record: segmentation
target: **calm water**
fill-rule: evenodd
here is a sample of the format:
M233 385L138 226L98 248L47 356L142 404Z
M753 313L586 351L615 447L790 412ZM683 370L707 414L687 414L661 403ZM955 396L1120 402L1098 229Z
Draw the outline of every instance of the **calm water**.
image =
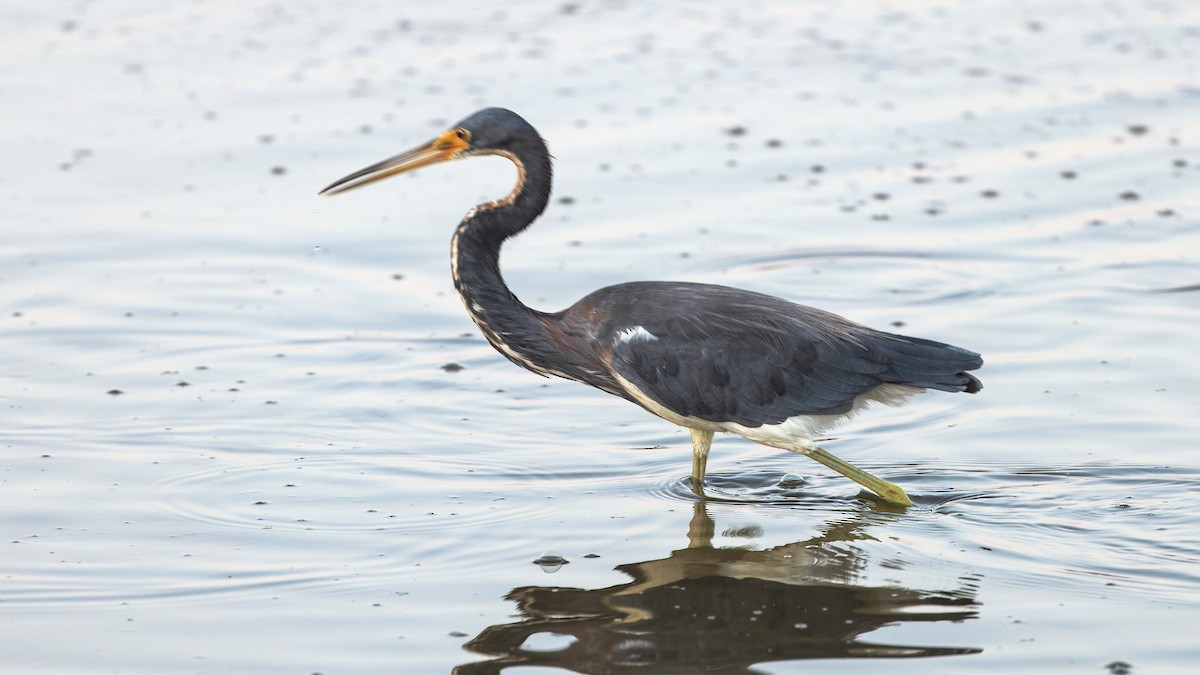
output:
M20 4L0 9L0 547L0 669L11 672L460 673L605 673L994 672L1190 672L1200 655L1194 628L1200 620L1200 364L1194 356L1200 295L1199 8L1191 2L935 3L686 3L667 11L637 3L460 3L437 9L393 3L112 2ZM558 163L557 197L540 223L506 249L505 273L528 304L556 310L602 284L645 278L727 283L807 302L877 326L964 345L986 355L980 396L922 396L905 408L875 410L839 430L829 449L907 488L917 505L905 511L880 505L812 461L731 438L718 438L710 462L712 500L699 504L687 490L688 434L608 395L515 369L476 334L449 282L447 244L453 225L472 204L507 192L515 174L501 159L436 167L334 200L314 196L330 180L419 142L486 104L517 109L548 137ZM549 550L569 561L556 570L531 562Z

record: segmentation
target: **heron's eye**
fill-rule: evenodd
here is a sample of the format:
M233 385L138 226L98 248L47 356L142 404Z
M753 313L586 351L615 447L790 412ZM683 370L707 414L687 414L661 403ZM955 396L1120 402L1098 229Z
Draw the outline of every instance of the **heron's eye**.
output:
M460 128L455 128L454 132L457 138L465 142L470 142L470 132L464 129Z

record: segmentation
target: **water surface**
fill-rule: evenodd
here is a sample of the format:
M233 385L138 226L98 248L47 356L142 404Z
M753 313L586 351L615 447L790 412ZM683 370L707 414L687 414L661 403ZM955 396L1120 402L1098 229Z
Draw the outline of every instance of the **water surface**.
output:
M1200 284L1195 104L1200 12L1187 3L860 3L642 4L464 3L437 8L368 3L149 3L130 0L0 10L0 345L0 546L0 653L12 672L511 673L820 672L1120 672L1188 672L1200 654L1190 628L1200 621L1200 432L1195 334ZM471 204L506 193L515 173L498 158L437 167L333 200L314 196L330 180L415 144L486 104L517 109L549 139L558 166L555 199L538 225L505 248L505 273L527 304L557 310L601 285L642 278L726 283L802 301L878 327L961 344L986 356L979 396L922 396L903 408L875 410L837 430L830 450L906 488L916 504L907 511L883 505L811 461L729 437L715 441L709 501L687 491L688 434L606 394L514 369L478 335L454 294L447 263L450 230ZM567 560L556 568L532 563L548 551Z

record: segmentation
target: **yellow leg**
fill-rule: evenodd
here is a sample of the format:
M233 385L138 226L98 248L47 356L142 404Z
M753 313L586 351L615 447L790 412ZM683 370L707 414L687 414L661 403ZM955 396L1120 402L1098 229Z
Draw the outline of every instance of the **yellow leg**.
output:
M812 459L838 472L879 495L887 502L903 506L912 506L912 502L901 487L883 480L833 455L820 447L806 454ZM697 432L693 431L693 440Z
M713 539L715 531L715 523L706 511L706 500L702 498L693 504L693 515L689 524L688 537L688 548L713 548Z
M699 496L703 498L703 484L708 456L714 432L694 429L690 429L693 451L691 479L693 491Z

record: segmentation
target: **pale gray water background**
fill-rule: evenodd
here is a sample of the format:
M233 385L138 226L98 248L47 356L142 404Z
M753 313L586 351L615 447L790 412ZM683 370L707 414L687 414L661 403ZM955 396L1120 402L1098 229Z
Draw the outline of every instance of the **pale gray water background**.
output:
M1200 5L1188 2L610 3L104 2L6 3L0 13L0 664L2 672L386 673L546 672L535 664L586 673L1041 672L1191 672L1200 656L1200 363L1196 352L1200 285ZM557 159L556 197L540 223L506 248L505 273L528 304L557 310L598 286L639 278L723 282L813 304L863 322L974 348L986 356L981 395L927 395L900 409L875 410L839 430L829 449L907 488L917 505L904 512L878 505L814 462L737 439L718 438L709 464L714 501L698 506L684 487L691 457L686 433L600 392L518 370L480 339L452 290L446 248L453 226L472 204L507 192L515 172L498 158L440 166L332 200L314 196L330 180L422 141L480 106L510 106L541 129ZM549 549L570 561L552 575L530 561Z

